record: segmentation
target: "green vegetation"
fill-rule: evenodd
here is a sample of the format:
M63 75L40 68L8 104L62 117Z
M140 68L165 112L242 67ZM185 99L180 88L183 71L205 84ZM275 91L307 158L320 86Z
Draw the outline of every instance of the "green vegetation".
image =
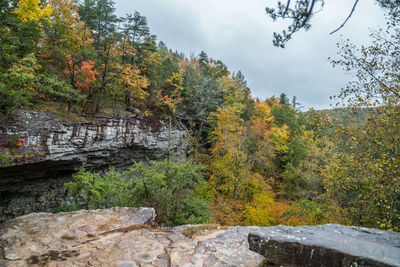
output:
M185 224L193 224L206 223L210 220L209 213L209 204L196 196L196 189L205 182L202 172L202 167L189 161L177 164L171 161L166 160L161 162L135 163L130 170L124 173L120 173L112 169L103 174L93 173L82 168L79 172L73 175L74 181L67 183L66 185L75 201L75 207L91 209L105 208L117 206L134 207L144 206L145 207L155 207L157 216L157 222L167 226L171 226Z
M55 213L66 212L71 212L77 210L77 207L73 205L69 204L62 203L64 204L60 204L54 211Z
M400 39L399 20L388 1L376 1L390 10L387 31L371 34L374 42L371 46L358 48L347 41L340 45L340 58L332 62L356 73L354 81L335 98L343 106L336 110L299 112L295 97L291 102L285 94L264 100L254 99L241 72L231 73L223 62L209 57L205 52L189 59L179 52L174 52L150 33L146 18L137 12L122 18L116 17L112 0L84 0L77 3L73 0L2 0L0 4L0 112L7 114L18 108L55 109L61 114L80 113L96 114L125 112L139 109L144 116L157 116L183 121L189 128L192 144L191 161L180 163L170 161L137 163L127 172L120 173L112 169L102 175L82 169L74 175L74 181L66 185L75 200L75 208L102 208L114 206L150 206L156 209L159 223L166 225L208 222L211 216L215 222L225 225L254 225L343 223L400 231L400 147L400 81L399 77ZM23 138L19 137L10 145L23 146ZM276 41L279 46L286 42L282 38ZM275 11L270 9L270 16L276 16ZM59 211L72 207L60 206ZM280 4L279 12L286 9ZM310 1L302 8L309 8ZM6 161L0 157L1 165Z

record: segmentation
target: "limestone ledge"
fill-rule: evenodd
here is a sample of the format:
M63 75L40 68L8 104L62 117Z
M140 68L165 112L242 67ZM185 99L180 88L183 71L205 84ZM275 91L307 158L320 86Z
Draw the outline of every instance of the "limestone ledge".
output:
M75 118L74 120L62 119L50 113L35 111L27 111L21 110L9 117L2 117L0 125L0 154L6 164L0 165L0 185L9 182L13 177L30 179L41 178L48 176L56 177L57 173L74 172L83 164L88 168L104 168L110 166L123 167L132 164L133 160L152 159L162 159L169 153L176 156L183 156L188 148L187 131L182 124L176 123L170 128L167 120L153 118L147 118L136 115L104 116L87 117L83 116ZM42 168L34 168L35 164Z

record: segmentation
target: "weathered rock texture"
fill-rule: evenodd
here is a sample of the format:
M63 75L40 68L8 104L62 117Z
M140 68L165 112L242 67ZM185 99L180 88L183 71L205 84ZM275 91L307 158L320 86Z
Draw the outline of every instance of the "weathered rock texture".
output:
M257 229L250 227L233 227L225 228L214 225L190 226L179 227L172 229L162 229L152 228L148 223L154 219L154 210L142 208L138 209L119 208L106 210L88 211L55 214L41 213L27 215L10 220L7 224L0 226L0 243L3 248L0 254L0 266L116 266L120 267L145 266L258 266L263 263L264 258L257 253L249 251L247 239L249 231Z
M0 266L114 266L121 267L144 266L281 266L289 267L294 266L400 266L400 234L372 229L334 225L290 227L283 226L273 227L223 227L216 225L188 225L168 229L151 227L155 217L154 208L114 208L110 209L52 214L48 213L36 213L15 218L0 226Z
M0 222L6 219L31 212L44 211L52 211L66 195L62 185L83 163L87 169L101 170L113 165L117 168L125 168L132 164L133 160L154 159L161 159L170 154L174 156L184 156L188 148L187 133L183 126L175 125L169 128L169 122L160 119L146 118L134 115L83 117L77 117L73 119L61 119L49 113L33 111L18 111L14 116L0 119Z
M250 233L248 238L251 250L259 253L264 256L269 263L274 265L289 266L383 266L400 266L400 233L397 233L373 229L358 227L347 227L339 225L322 225L320 226L310 226L292 227L282 226L262 228Z
M84 162L87 168L97 168L111 165L118 166L126 166L131 164L133 160L138 160L147 158L156 159L165 157L169 151L184 153L187 146L183 139L187 136L187 131L174 127L170 129L168 122L162 120L128 115L121 116L93 117L95 118L83 117L79 118L74 122L58 118L48 113L33 111L20 111L11 119L4 120L0 127L0 146L3 156L10 158L13 166L1 169L0 176L0 183L4 184L11 181L41 178L60 172L75 170ZM19 139L24 139L21 146L17 145Z

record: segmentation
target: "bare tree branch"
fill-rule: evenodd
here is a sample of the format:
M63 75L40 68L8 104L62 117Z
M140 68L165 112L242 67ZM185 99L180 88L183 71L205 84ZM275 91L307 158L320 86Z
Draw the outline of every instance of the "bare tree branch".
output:
M282 16L285 17L289 9L290 4L291 0L288 0L287 3L286 8Z
M360 0L356 0L350 13L344 22L335 30L330 33L330 34L334 34L335 33L345 26L345 25L349 19L350 19L354 12L359 1Z

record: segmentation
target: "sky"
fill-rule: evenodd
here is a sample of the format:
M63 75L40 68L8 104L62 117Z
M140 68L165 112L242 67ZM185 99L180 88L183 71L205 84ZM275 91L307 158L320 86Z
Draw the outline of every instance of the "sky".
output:
M337 43L342 39L349 39L353 42L360 45L368 45L370 31L384 25L385 21L382 10L376 5L374 0L366 0L360 1L356 10L352 17L342 30L332 36L328 33L335 29L345 20L353 5L353 1L347 0L327 0L323 11L315 15L312 22L312 27L308 32L302 31L297 33L284 49L272 46L272 36L274 31L279 32L287 27L287 22L279 20L274 23L265 13L265 6L275 7L276 1L272 0L115 0L117 15L123 16L136 10L147 17L152 34L156 35L158 40L163 42L170 48L184 53L188 56L197 55L203 50L212 58L222 60L232 72L242 71L246 78L253 96L263 99L285 93L291 98L295 95L299 103L306 109L310 108L321 109L329 108L333 103L329 97L338 94L343 87L352 79L352 74L344 72L340 67L333 68L328 58L337 58Z

